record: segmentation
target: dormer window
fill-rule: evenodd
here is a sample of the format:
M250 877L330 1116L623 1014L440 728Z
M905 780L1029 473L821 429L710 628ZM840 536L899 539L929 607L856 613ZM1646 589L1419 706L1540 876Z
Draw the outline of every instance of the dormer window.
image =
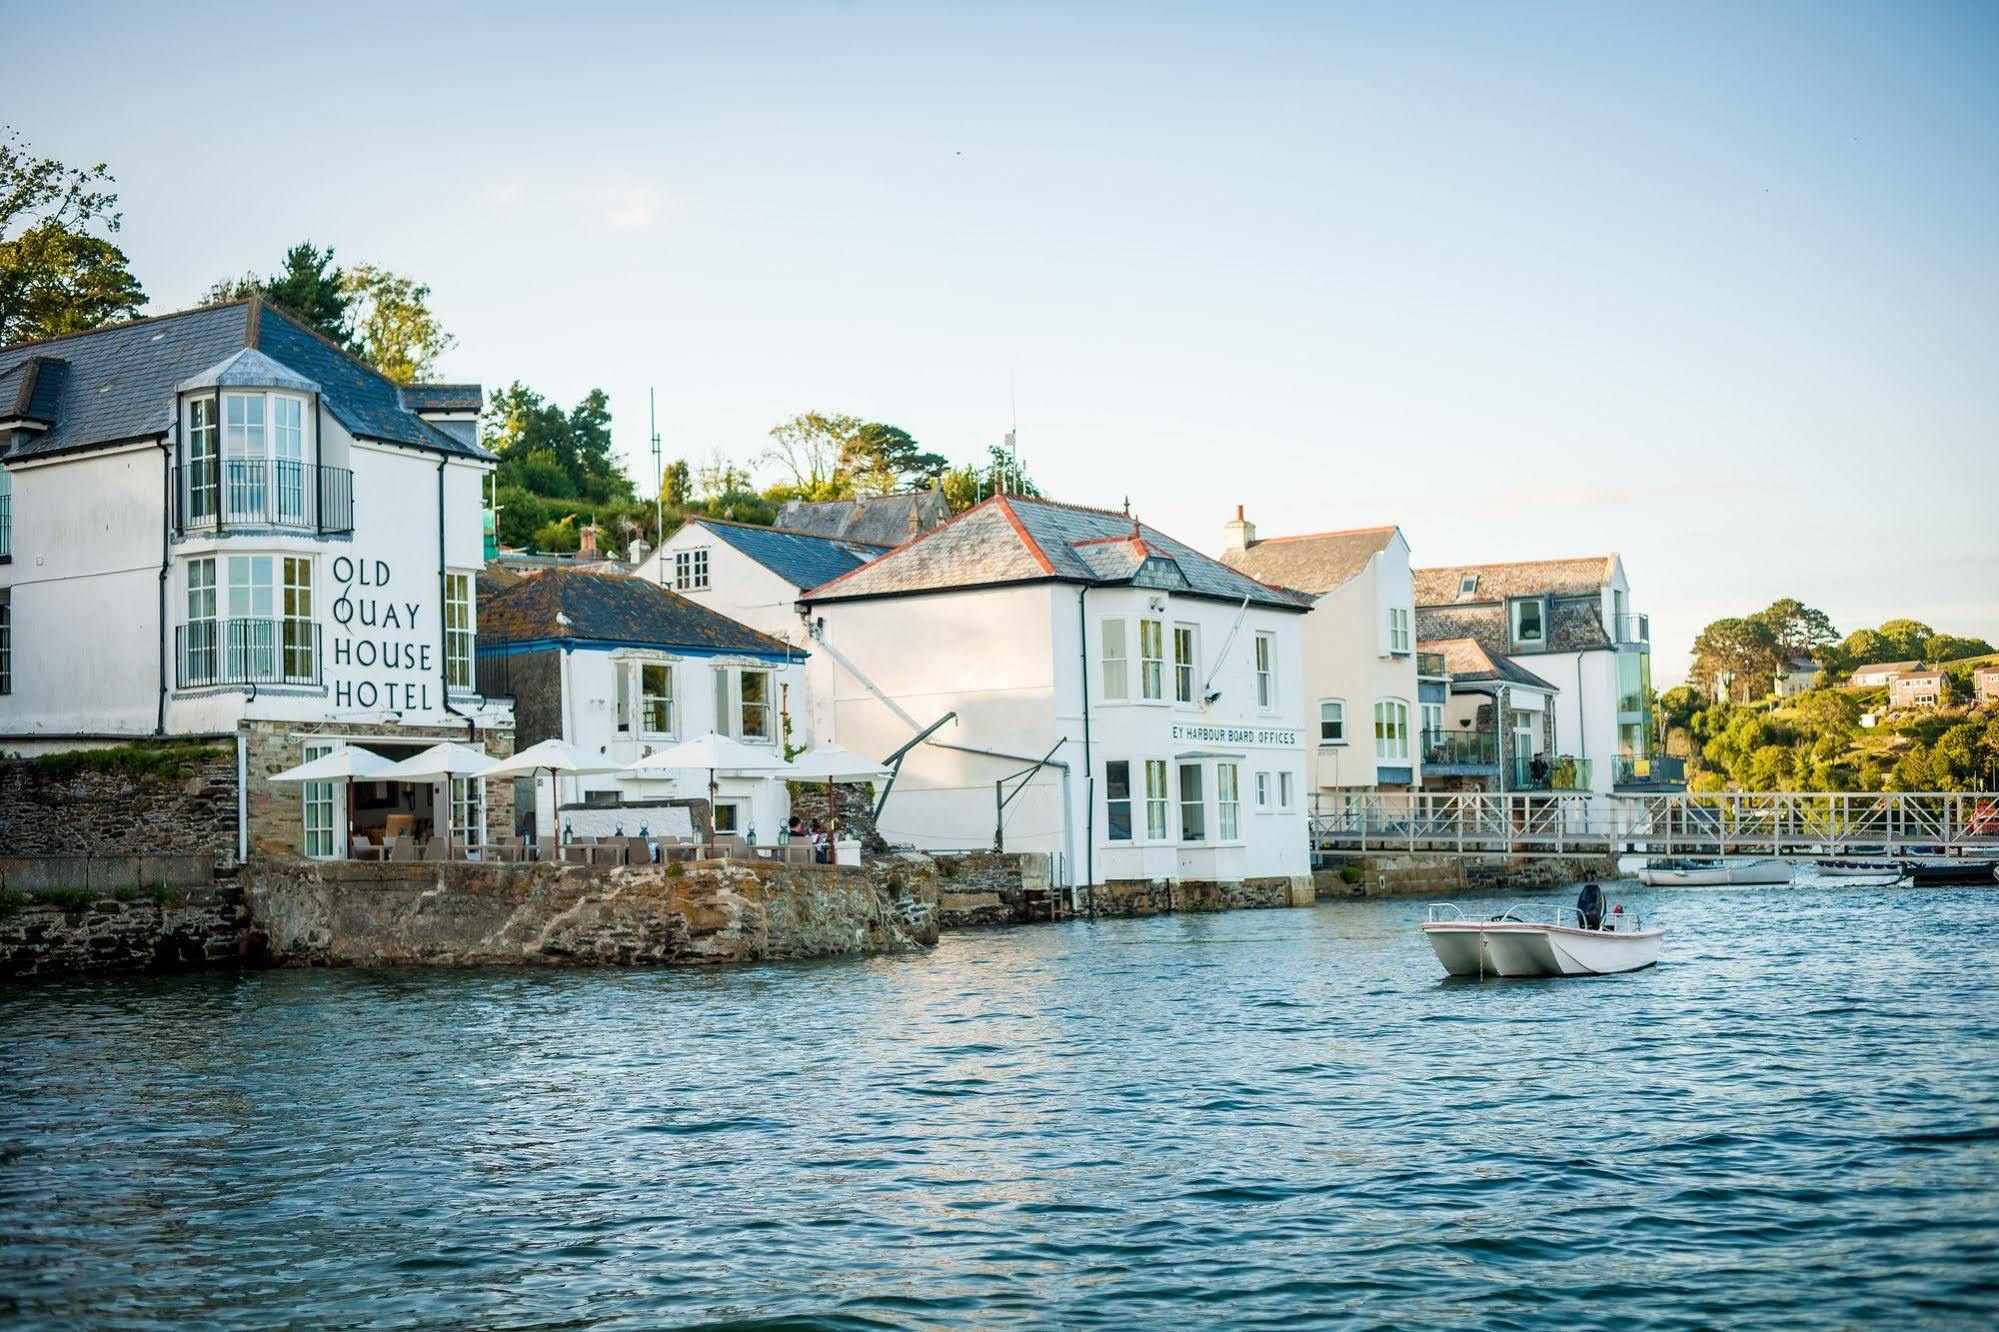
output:
M1461 575L1459 594L1460 598L1475 594L1478 586L1479 576L1476 572Z
M1541 646L1545 641L1546 634L1545 621L1546 608L1544 600L1537 598L1516 599L1511 603L1512 641L1517 646Z

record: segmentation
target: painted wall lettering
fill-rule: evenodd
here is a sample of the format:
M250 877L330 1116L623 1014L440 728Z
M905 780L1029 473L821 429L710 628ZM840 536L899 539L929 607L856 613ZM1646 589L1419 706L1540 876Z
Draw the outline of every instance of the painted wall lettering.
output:
M386 560L339 555L331 561L331 571L340 591L329 609L336 628L331 645L332 686L335 708L346 710L412 712L429 711L436 680L435 634L423 631L422 602L398 599L387 592L394 576Z

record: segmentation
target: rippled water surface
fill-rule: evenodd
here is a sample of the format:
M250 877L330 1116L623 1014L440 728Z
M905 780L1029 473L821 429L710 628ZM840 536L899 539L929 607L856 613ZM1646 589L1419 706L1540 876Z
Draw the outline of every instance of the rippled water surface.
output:
M1732 1326L1990 1325L1999 1311L1999 892L1846 889L1645 891L1627 897L1673 930L1656 971L1605 980L1446 982L1415 929L1421 904L1395 901L951 935L929 956L705 972L288 972L0 986L0 1316L90 1324L675 1325L794 1319L860 1325L982 1326L1034 1317L1061 1325Z

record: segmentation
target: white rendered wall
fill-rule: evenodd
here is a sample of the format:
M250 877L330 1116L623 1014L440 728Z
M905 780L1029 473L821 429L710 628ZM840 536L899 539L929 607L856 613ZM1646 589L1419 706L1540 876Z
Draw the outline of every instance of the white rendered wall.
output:
M633 577L678 591L673 581L673 556L677 551L707 550L709 558L709 587L681 592L688 599L768 635L799 646L806 646L805 626L795 607L800 589L698 525L689 523L676 530L662 547L631 572Z

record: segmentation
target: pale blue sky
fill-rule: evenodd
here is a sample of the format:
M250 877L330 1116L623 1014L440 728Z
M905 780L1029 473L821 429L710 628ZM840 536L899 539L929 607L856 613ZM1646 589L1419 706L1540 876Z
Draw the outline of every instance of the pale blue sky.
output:
M44 152L113 165L127 218L123 241L158 310L191 304L218 275L271 266L301 237L423 278L459 343L445 370L495 386L517 377L567 402L595 384L611 392L620 448L641 456L647 386L656 386L669 454L754 456L770 424L806 407L886 419L960 459L1003 434L1014 375L1023 457L1055 496L1113 506L1128 494L1146 520L1210 550L1238 501L1267 535L1400 521L1422 564L1620 552L1655 627L1661 680L1677 679L1698 625L1794 593L1850 629L1900 612L1999 640L1999 5L1047 5L389 6L23 5L0 8L14 49L35 52L31 97L13 80L0 112Z

